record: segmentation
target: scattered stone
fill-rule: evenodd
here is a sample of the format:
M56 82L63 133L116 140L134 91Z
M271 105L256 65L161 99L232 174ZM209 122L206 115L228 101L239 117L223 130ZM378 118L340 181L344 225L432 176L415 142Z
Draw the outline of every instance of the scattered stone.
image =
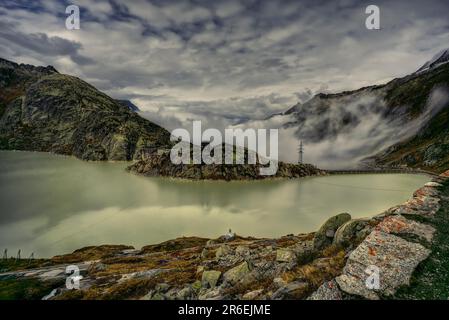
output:
M169 288L169 285L165 283L157 283L155 287L155 291L163 293L167 292Z
M292 247L293 252L294 251L296 258L296 262L299 264L305 264L311 262L316 256L317 250L315 250L313 243L313 241L305 241L297 244L296 246Z
M331 280L331 281L326 282L319 287L312 295L307 298L307 300L341 300L343 299L342 294L335 280Z
M108 267L104 264L100 262L98 262L93 265L92 269L97 272L101 271L105 271L107 268Z
M200 280L198 280L194 282L191 286L193 290L197 292L201 289L202 285Z
M205 291L201 293L198 297L199 300L223 300L224 297L221 294L221 292L219 288L215 288L213 289L205 290Z
M246 246L240 245L236 247L235 252L237 255L244 256L248 256L250 253L250 249Z
M184 287L184 288L178 291L177 291L176 295L176 299L181 300L186 300L190 297L192 293L192 289L189 287Z
M225 272L223 276L225 281L234 284L241 280L244 276L250 272L250 268L249 263L245 261L243 262L237 266Z
M288 284L278 289L271 297L272 300L289 299L299 299L303 298L309 286L306 282L302 282L297 281L289 283Z
M50 293L42 298L42 300L49 300L57 295L59 290L57 289L53 289Z
M162 294L158 292L155 293L155 294L151 296L150 300L166 300L165 296Z
M207 248L204 248L201 253L201 257L202 259L206 259L208 255L208 251L209 252Z
M215 255L218 260L219 258L229 254L232 250L229 245L223 244L217 249Z
M204 270L205 269L204 266L198 266L196 272L197 275L201 274Z
M335 233L339 227L348 221L351 220L351 216L347 213L342 213L328 219L320 228L316 233L314 239L314 248L319 250L323 249L331 244Z
M281 262L292 262L296 260L296 257L295 252L289 249L281 248L282 249L277 249L276 254L276 261Z
M443 187L443 185L439 183L435 182L426 182L428 183L424 184L424 187Z
M221 275L221 272L219 271L211 270L209 271L204 271L202 275L202 280L201 280L203 288L208 286L212 288L214 288L216 285Z
M150 270L142 271L125 274L123 274L121 278L117 281L119 282L123 282L131 279L142 278L150 278L160 274L166 272L170 271L170 269L152 269Z
M259 289L257 290L251 291L244 294L242 297L243 300L254 300L260 296L264 290L265 289Z
M284 286L288 284L280 277L277 277L273 279L273 284L277 287L279 288Z
M207 247L211 247L211 246L215 245L216 241L212 239L211 239L207 241L205 246Z

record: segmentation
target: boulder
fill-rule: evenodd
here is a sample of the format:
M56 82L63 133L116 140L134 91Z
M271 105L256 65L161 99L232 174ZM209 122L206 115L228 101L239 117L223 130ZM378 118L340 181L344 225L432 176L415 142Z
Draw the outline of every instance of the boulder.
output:
M271 297L272 300L295 299L299 299L303 298L307 291L309 286L306 282L294 281L295 282L291 282L284 286L278 289Z
M378 299L378 292L384 296L393 295L400 286L408 285L413 272L419 263L428 257L431 252L420 244L409 242L397 236L380 231L375 230L349 255L348 260L342 274L335 279L342 290L349 294L363 297L367 299ZM369 276L368 270L376 267L379 271L379 288L374 290L368 289L365 283Z
M279 248L281 249L277 249L276 254L276 261L281 262L292 262L296 260L296 256L294 251L289 249L283 248Z
M201 281L198 280L196 281L191 285L193 291L194 290L196 292L197 292L201 289L202 285Z
M242 256L246 256L250 254L250 249L246 246L240 245L236 247L235 252L238 255Z
M203 288L204 287L208 287L214 288L216 285L221 275L221 272L219 271L211 270L209 271L204 271L202 275L202 280L201 280Z
M362 239L368 235L370 231L369 229L365 229L369 223L369 220L365 219L355 219L346 222L338 228L333 239L333 243L337 245L347 246L351 244L358 244Z
M332 244L333 237L338 228L351 219L350 214L346 213L342 213L328 219L320 228L316 233L314 239L314 248L318 250L324 249L326 247Z
M251 291L244 294L242 297L243 300L253 300L257 299L261 295L264 290L265 289L260 289L252 291Z
M204 248L201 253L201 257L202 259L206 259L208 255L209 251L207 248Z
M201 274L204 270L205 269L204 266L198 266L196 272L197 275Z
M221 292L219 288L214 288L212 289L201 291L198 297L199 300L223 300L224 298L221 294Z
M331 281L326 282L319 287L312 295L307 298L307 300L341 300L343 299L342 294L335 280L331 280Z
M177 291L176 295L176 299L179 300L187 300L192 294L192 288L187 286L182 289L178 291Z
M232 252L232 250L229 245L223 244L216 250L215 257L218 259L223 256L227 255Z
M224 280L229 283L234 284L241 280L244 276L250 272L250 268L249 263L245 261L233 268L225 272L223 276Z
M314 259L315 259L317 252L314 247L313 242L314 241L304 241L306 242L301 242L296 245L296 246L292 248L296 256L296 262L299 264L305 264L310 262Z

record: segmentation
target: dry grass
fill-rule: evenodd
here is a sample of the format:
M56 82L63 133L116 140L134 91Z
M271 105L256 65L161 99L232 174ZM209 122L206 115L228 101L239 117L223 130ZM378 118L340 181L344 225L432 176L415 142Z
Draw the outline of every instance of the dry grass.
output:
M121 245L104 245L100 246L91 246L79 249L69 254L56 256L51 259L52 262L57 263L72 263L93 260L97 260L106 258L111 257L116 254L124 250L135 249L131 246Z
M331 279L340 274L345 264L345 251L331 246L323 251L321 258L316 259L312 262L305 265L299 266L292 270L284 273L282 277L286 282L297 281L303 281L309 284L310 291L314 290L323 283Z

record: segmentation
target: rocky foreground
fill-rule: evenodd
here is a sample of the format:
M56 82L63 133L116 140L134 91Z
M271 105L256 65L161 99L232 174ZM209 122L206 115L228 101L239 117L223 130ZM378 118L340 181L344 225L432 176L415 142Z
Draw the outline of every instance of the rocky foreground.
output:
M343 213L328 219L316 233L289 235L276 239L259 239L228 234L217 239L186 237L144 247L140 250L121 245L110 245L83 248L70 254L55 257L51 259L30 261L9 259L1 261L0 288L0 299L138 299L149 300L182 299L356 299L432 298L445 299L449 297L447 289L437 290L438 283L428 283L428 279L437 279L448 276L449 249L447 233L449 229L449 170L416 191L408 201L369 219L352 219L349 214ZM79 290L66 288L65 266L74 264L78 266L83 277ZM366 281L375 266L379 272L379 287L366 286Z

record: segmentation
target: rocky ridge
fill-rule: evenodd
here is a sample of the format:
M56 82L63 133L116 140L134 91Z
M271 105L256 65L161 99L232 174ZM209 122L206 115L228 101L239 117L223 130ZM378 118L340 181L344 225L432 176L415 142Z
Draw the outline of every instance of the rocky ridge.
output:
M291 164L282 162L278 162L278 167L275 175L261 175L259 169L268 165L262 165L258 160L256 164L239 164L180 164L176 165L171 162L169 149L163 150L159 149L147 155L127 168L127 170L133 173L144 176L177 178L193 180L254 180L270 178L297 178L301 177L323 175L328 174L323 170L319 169L312 165L308 164ZM247 152L244 156L247 157Z
M414 272L418 265L429 257L431 253L430 246L434 238L435 228L431 222L440 208L443 200L448 207L447 197L441 193L449 178L448 170L416 191L411 199L403 204L392 208L372 219L377 221L376 226L369 234L349 255L341 274L320 286L309 298L313 300L340 300L358 298L375 300L393 297L400 288L409 286ZM377 286L369 286L374 271L376 270L379 282Z
M58 154L73 155L84 160L129 160L140 158L142 153L148 148L166 147L170 145L170 132L141 117L122 101L116 101L80 79L72 76L60 74L52 67L37 67L14 63L0 58L0 149L6 149L53 152Z

